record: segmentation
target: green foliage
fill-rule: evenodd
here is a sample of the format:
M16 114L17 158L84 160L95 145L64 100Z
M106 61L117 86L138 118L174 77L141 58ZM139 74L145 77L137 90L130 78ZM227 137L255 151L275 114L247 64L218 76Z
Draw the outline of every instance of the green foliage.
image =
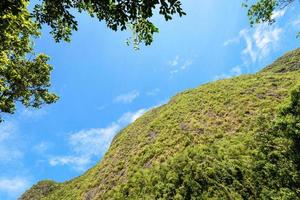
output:
M22 0L9 0L0 2L0 85L0 113L13 113L15 110L15 103L20 102L26 106L38 108L45 103L49 104L55 102L58 97L47 90L50 86L50 74L52 67L47 63L49 59L46 55L42 54L35 56L33 53L33 47L31 41L32 37L37 37L39 33L37 24L33 22L27 9L28 1Z
M293 139L298 130L296 126L299 119L290 115L298 116L298 109L294 100L285 101L289 96L291 89L300 82L300 70L296 67L300 57L300 48L287 54L257 74L240 76L203 85L198 88L182 92L174 97L166 104L150 111L123 130L115 137L108 151L102 161L81 176L61 184L55 189L41 199L45 200L104 199L207 199L298 199L298 180L299 164L295 149L298 139ZM286 102L285 108L278 114L278 106ZM299 92L292 92L293 99L298 99ZM286 122L284 126L278 126L285 119L294 119ZM288 132L283 127L289 127L289 134L280 134Z
M265 187L260 188L262 199L272 199L276 198L285 199L300 199L300 122L300 88L299 86L292 90L289 101L282 108L276 120L268 127L261 127L262 130L258 133L257 141L259 141L259 152L257 159L255 170L256 174L255 176L258 183Z
M251 6L248 11L248 15L250 20L250 24L253 25L255 24L267 22L271 24L275 22L272 16L273 11L278 7L278 1L276 0L258 0L255 4L251 5ZM249 6L247 4L243 4L247 7ZM247 0L245 1L248 2Z
M243 2L244 7L248 8L248 15L250 22L251 25L262 23L274 24L272 23L274 23L276 19L274 19L273 12L276 10L280 10L284 9L292 4L296 0L258 0L253 2L256 2L249 5L249 0L244 0L244 4ZM300 33L299 31L298 35L299 37Z
M48 194L52 191L58 188L59 186L60 185L54 182L55 181L47 180L43 180L45 181L40 181L40 182L33 186L32 186L31 190L30 190L23 195L23 197L20 197L24 200L29 200L40 199L47 195Z
M179 14L179 16L186 15L182 9L180 0L154 0L150 1L142 0L114 1L116 0L62 0L58 1L48 0L43 0L41 4L37 4L34 9L33 15L39 24L47 24L52 28L51 32L57 42L63 39L64 40L69 41L72 30L78 30L78 25L74 16L71 12L72 8L80 12L84 11L88 12L90 16L95 17L100 21L104 20L109 28L115 31L119 30L126 30L129 26L133 26L132 30L135 36L132 41L136 44L143 42L147 45L150 45L153 40L153 34L159 31L149 19L153 16L153 11L157 6L159 9L159 13L167 20L171 20L174 14Z
M119 186L107 195L115 199L183 199L251 199L255 193L255 188L254 183L250 180L252 156L250 145L246 143L247 135L243 135L233 139L228 138L215 141L212 145L200 145L189 147L166 162L154 167L149 170L145 170L139 171L132 175L127 183Z

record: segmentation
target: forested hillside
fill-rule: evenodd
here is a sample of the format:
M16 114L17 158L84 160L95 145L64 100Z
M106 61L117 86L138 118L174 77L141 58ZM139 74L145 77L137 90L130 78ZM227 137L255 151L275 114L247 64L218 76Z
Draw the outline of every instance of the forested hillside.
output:
M258 73L236 77L205 84L197 88L185 91L174 96L167 104L151 110L116 135L108 151L100 162L81 176L63 183L57 183L50 181L42 181L22 195L21 200L38 199L56 200L93 199L300 199L299 175L300 167L300 134L300 104L300 48L288 53Z

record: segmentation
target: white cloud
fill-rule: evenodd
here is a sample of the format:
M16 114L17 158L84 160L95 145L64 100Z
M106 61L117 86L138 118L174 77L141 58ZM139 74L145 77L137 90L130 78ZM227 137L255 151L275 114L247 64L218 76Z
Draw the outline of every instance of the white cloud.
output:
M293 27L298 28L300 27L300 17L299 17L291 22Z
M0 142L1 142L7 139L16 132L16 128L14 124L11 122L3 122L5 123L1 123L0 130Z
M74 170L79 171L81 172L86 170L87 166L91 162L90 157L85 157L82 155L80 156L57 156L50 158L49 163L52 166L58 166L58 165L62 166L67 165L71 165Z
M98 152L104 152L102 151L106 150L112 139L120 128L120 125L116 124L112 124L112 125L105 128L97 128L85 130L82 130L78 132L71 135L69 139L69 142L72 146L75 153L79 154L83 154L87 156L88 157L92 156L96 156L100 153Z
M170 67L170 73L171 75L187 69L187 68L193 64L193 59L181 59L180 56L177 55L173 60L171 60L168 62Z
M53 146L48 142L40 142L40 143L35 145L34 147L33 145L33 151L36 153L40 154L44 154L50 147L51 146Z
M241 75L242 74L242 70L240 66L237 66L231 69L231 73L235 75L236 76Z
M15 149L11 147L8 146L10 145L6 145L0 144L0 162L5 163L15 161L22 158L23 157L23 153L18 149Z
M255 33L254 33L253 37L255 41L256 46L260 52L263 57L269 54L270 51L273 46L279 41L281 34L283 30L280 28L274 27L276 28L266 27L265 25L261 25L255 29Z
M279 9L281 10L277 10L273 11L272 16L271 18L276 20L276 19L280 18L284 16L286 12L286 9Z
M177 55L174 59L169 61L169 65L174 67L178 65L179 59L180 57Z
M157 95L160 91L160 89L158 88L156 88L152 90L147 92L146 95L149 96L153 96Z
M99 111L105 110L104 109L108 106L106 105L100 105L102 106L98 106L96 109Z
M250 32L246 29L244 29L240 31L240 37L243 37L245 41L246 45L246 47L242 50L242 54L247 55L249 55L252 61L252 62L256 61L257 56L257 52L254 49L253 45L253 41L251 37L248 32Z
M1 169L0 178L0 196L5 199L17 199L17 197L27 189L30 184L27 178L18 175L23 172L20 171L23 165L22 161L24 156L23 141L19 133L18 124L14 121L5 121L0 124L0 171ZM12 176L7 174L15 174Z
M266 23L262 23L264 24L259 24L252 28L248 28L242 29L237 37L225 41L223 45L227 46L231 44L240 43L242 39L245 43L245 47L241 52L242 57L244 61L243 65L249 65L250 63L254 63L261 60L266 57L270 54L272 50L276 49L283 33L283 29L277 26L273 25L269 25ZM286 9L282 9L274 11L272 15L272 19L278 20L280 18L285 15Z
M179 70L177 69L173 70L172 71L171 69L170 74L175 74L179 72Z
M133 122L137 119L147 111L147 109L141 109L135 112L128 112L122 115L117 121L113 122L110 126L103 128L98 128L86 129L73 133L69 136L68 140L71 150L72 155L52 156L49 160L49 164L52 166L59 166L68 165L72 166L75 170L82 171L86 170L95 157L97 159L105 153L114 137L123 127Z
M181 66L180 68L183 70L184 70L188 67L193 64L193 60L186 60Z
M135 121L143 115L147 110L145 109L141 109L136 112L134 113L131 113L131 115L129 119L130 119L130 123L134 122Z
M233 39L227 40L229 41L224 42L224 46L226 46L230 44L237 43L244 39L245 43L245 46L241 53L241 56L242 54L244 60L244 64L254 63L261 60L269 55L271 51L275 49L277 47L282 35L283 31L283 29L275 26L270 26L266 24L260 24L250 29L249 28L243 29L239 32L239 36ZM283 16L282 12L278 13L276 13L276 17Z
M251 64L256 63L260 61L264 58L268 56L271 52L277 48L281 38L283 31L283 29L279 27L273 25L271 26L267 24L260 24L252 28L245 28L240 31L238 36L232 39L225 41L223 45L226 46L236 43L241 43L241 41L245 41L245 46L241 52L241 58L243 61L242 65L232 68L228 73L224 73L220 75L214 76L214 80L224 79L240 75L243 67L247 67ZM285 10L282 10L273 12L273 19L277 19L281 17L285 14Z
M118 123L118 124L122 125L126 125L133 122L144 114L147 110L148 109L141 109L135 112L128 112L124 114L119 118Z
M45 109L32 109L24 108L20 113L20 117L24 118L35 119L40 118L48 113L46 111Z
M241 75L242 74L242 70L240 66L237 66L233 68L229 71L230 72L226 74L224 73L220 75L215 76L214 79L215 80L220 80L229 78Z
M283 31L281 28L265 25L267 24L262 24L255 27L254 30L244 29L240 32L240 37L244 39L246 44L246 47L242 50L242 54L249 57L252 63L256 63L255 62L264 58L269 55L270 52L277 46Z
M23 154L19 146L17 134L17 126L15 123L11 122L2 122L0 128L0 161L1 163L5 163L18 160L21 158L22 158Z
M223 43L223 46L227 46L233 44L239 43L240 39L240 37L234 37L236 38L232 38L227 40Z
M140 94L138 91L135 90L130 92L129 93L120 95L115 98L114 101L114 102L121 103L130 103L134 101Z
M6 178L8 177L1 177L0 180L0 191L7 193L11 196L17 196L26 190L30 184L29 185L29 181L25 178L21 177Z
M72 166L75 170L80 171L84 171L92 161L92 159L96 157L98 158L103 155L108 148L115 134L119 131L121 127L117 124L113 124L105 128L96 128L81 130L70 135L68 142L70 146L72 155L54 156L50 158L49 163L52 166L64 165L68 165Z

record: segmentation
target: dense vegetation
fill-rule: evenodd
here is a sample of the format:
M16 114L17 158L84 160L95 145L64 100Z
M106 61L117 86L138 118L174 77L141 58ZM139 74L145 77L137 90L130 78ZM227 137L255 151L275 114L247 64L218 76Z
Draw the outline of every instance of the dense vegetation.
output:
M113 196L113 199L214 199L300 199L300 178L299 174L300 160L300 86L292 91L290 99L287 105L283 107L275 121L270 124L260 119L259 129L252 134L235 135L230 137L226 137L207 144L188 147L182 152L178 153L175 157L170 159L165 163L157 165L150 169L143 169L136 172L128 181L109 193L108 198Z
M40 33L39 32L38 24L33 21L27 7L28 5L28 1L20 0L6 0L4 1L0 1L0 121L2 113L14 113L16 108L16 102L19 102L28 107L38 108L45 103L49 104L55 102L58 98L57 96L49 91L50 83L50 75L52 68L48 63L49 57L43 54L34 54L34 49L32 43L32 39L38 37Z
M114 139L109 150L102 161L81 176L64 183L56 183L49 181L39 183L26 192L20 199L70 200L79 199L300 199L299 161L300 125L300 49L288 53L260 72L250 75L244 75L234 78L216 81L181 93L172 98L169 103L148 112L119 133Z

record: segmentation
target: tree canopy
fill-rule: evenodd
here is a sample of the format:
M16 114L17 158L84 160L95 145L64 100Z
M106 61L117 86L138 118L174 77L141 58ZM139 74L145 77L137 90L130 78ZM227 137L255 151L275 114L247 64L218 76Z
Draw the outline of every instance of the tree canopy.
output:
M48 89L50 85L50 74L52 67L47 63L49 59L46 55L42 54L35 55L33 51L32 38L39 37L39 28L38 24L34 22L27 8L28 2L23 0L9 0L0 2L0 83L0 113L14 113L17 101L28 107L39 107L44 103L52 103L57 100L57 96L54 94L49 92Z
M54 102L59 98L49 91L50 83L50 75L52 68L48 63L49 59L45 54L36 54L33 49L33 39L39 36L43 24L51 26L51 32L56 42L63 40L70 41L71 34L78 29L78 24L72 12L76 11L81 12L88 12L91 17L96 17L101 21L105 21L109 28L116 31L131 28L134 33L133 44L144 43L149 46L153 40L153 34L159 31L150 20L155 9L159 8L159 14L163 15L166 20L170 20L174 14L184 15L180 1L176 0L124 0L120 1L110 0L44 0L36 4L32 12L28 11L29 0L6 0L0 2L0 113L14 113L17 101L28 107L33 107L38 108L43 104L49 104Z
M286 8L296 1L294 0L259 0L252 4L248 4L249 0L245 0L244 4L243 5L248 8L248 14L251 26L252 25L262 23L274 24L275 20L273 16L273 12L276 10L281 10ZM297 35L299 36L300 31Z
M158 30L150 20L153 15L153 11L158 8L160 14L164 16L165 20L171 20L173 14L179 14L179 16L186 15L182 9L180 0L100 0L44 0L41 4L36 5L34 8L33 16L39 24L48 24L52 29L51 33L52 33L56 41L65 40L69 41L72 30L77 30L78 24L74 16L71 12L72 9L80 12L87 11L91 17L95 17L100 21L105 21L108 27L113 30L124 30L131 27L136 34L135 42L143 42L147 45L151 44L153 37L153 33L158 32Z

